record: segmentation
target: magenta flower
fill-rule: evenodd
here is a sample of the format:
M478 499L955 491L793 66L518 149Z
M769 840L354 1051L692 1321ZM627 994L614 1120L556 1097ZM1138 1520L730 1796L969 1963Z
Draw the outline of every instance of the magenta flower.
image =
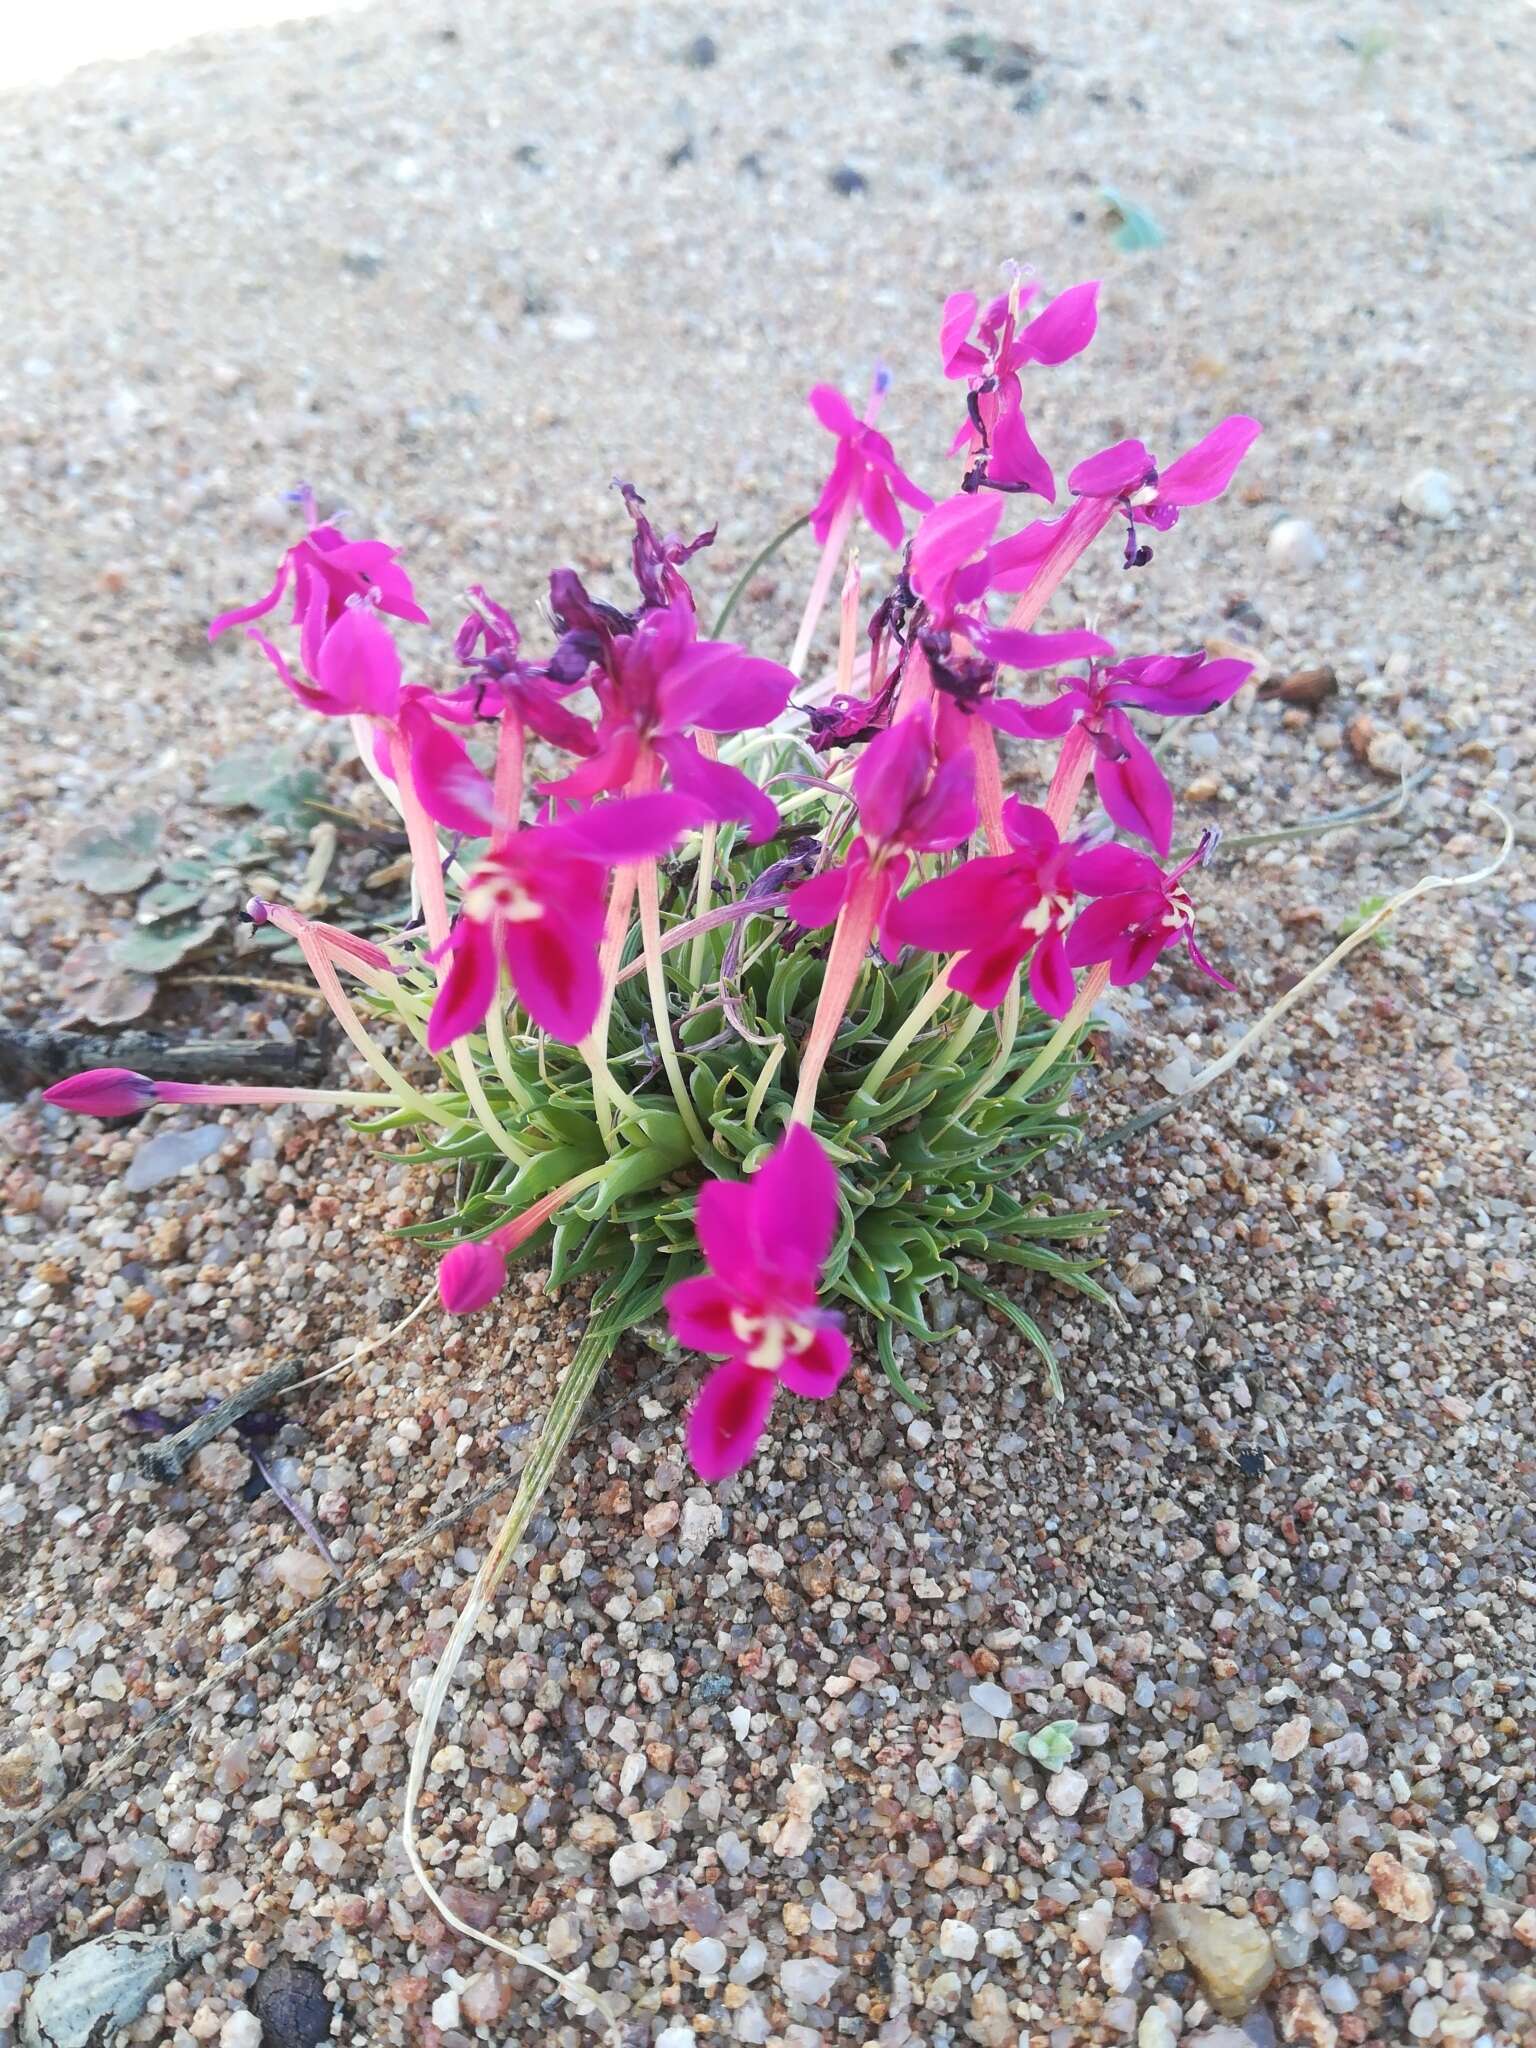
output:
M300 495L312 522L305 537L284 553L274 585L266 596L248 605L225 612L212 621L207 632L211 641L234 625L246 623L273 612L290 580L294 587L293 622L297 624L315 615L322 630L336 622L351 599L367 598L386 614L417 623L429 623L427 614L416 603L408 574L396 561L396 550L379 541L351 541L334 525L314 523L312 498L306 490Z
M1076 992L1064 938L1079 896L1126 888L1140 875L1134 864L1146 858L1118 846L1086 848L1080 840L1063 840L1047 812L1011 797L1002 809L1003 828L1013 852L971 859L950 873L923 884L896 905L888 922L892 939L931 951L959 954L950 974L950 985L987 1010L1001 1003L1026 957L1030 962L1030 989L1038 1008L1059 1018L1069 1011Z
M853 774L851 787L859 809L860 832L843 863L796 887L786 901L787 916L808 929L834 923L846 903L871 878L877 891L871 905L872 927L883 934L890 911L914 851L949 851L962 844L976 827L975 763L968 750L940 759L931 711L926 705L902 719L869 742Z
M546 1194L510 1222L485 1238L455 1246L441 1260L438 1271L439 1296L444 1310L453 1315L470 1314L485 1306L500 1293L508 1277L508 1256L527 1241L582 1184L578 1176Z
M1078 497L1116 500L1128 520L1127 566L1140 566L1151 558L1150 549L1136 544L1135 528L1139 523L1165 532L1175 525L1183 508L1215 499L1226 490L1249 447L1262 430L1259 421L1238 414L1227 418L1161 473L1146 447L1137 439L1122 441L1077 465L1068 476L1069 489Z
M558 823L519 830L503 840L469 876L458 919L443 947L432 957L449 961L428 1021L427 1047L436 1054L481 1026L497 995L502 967L533 1023L553 1037L575 1045L592 1029L603 995L598 953L604 928L607 874L614 866L660 856L702 820L698 808L679 795L655 794L604 802Z
M292 694L309 709L328 717L365 717L373 728L375 756L383 773L395 777L397 743L408 756L412 786L430 818L449 830L479 836L491 825L494 808L492 782L473 761L462 741L442 726L443 718L461 724L474 724L478 713L465 693L443 694L402 680L402 664L394 640L371 602L350 602L333 624L324 625L318 610L306 616L302 637L306 676L296 677L278 648L255 626L247 629Z
M552 681L542 667L521 657L521 635L513 616L487 595L482 586L472 585L467 592L475 607L458 631L454 643L455 658L474 673L470 691L453 693L453 702L479 715L486 695L502 705L523 727L563 750L585 757L594 751L596 743L590 724L566 707L560 698L573 686Z
M818 1306L818 1280L838 1230L837 1177L819 1142L804 1125L794 1124L780 1145L747 1181L709 1181L697 1198L696 1229L709 1271L670 1287L664 1301L673 1335L681 1344L727 1360L708 1376L688 1420L688 1451L695 1469L706 1482L726 1478L747 1464L762 1433L778 1386L817 1400L833 1395L851 1360L840 1316Z
M1026 706L996 698L977 703L975 709L995 727L1018 738L1055 739L1076 732L1093 750L1093 771L1100 800L1113 823L1150 841L1165 858L1170 845L1175 799L1149 748L1138 738L1123 706L1134 706L1164 716L1199 715L1232 698L1251 672L1252 664L1233 659L1208 660L1200 651L1185 655L1134 657L1108 667L1095 663L1086 676L1073 679L1065 692L1041 706Z
M877 373L865 419L860 421L846 397L831 385L819 384L810 391L808 403L818 421L839 442L833 466L810 518L812 534L824 546L835 525L858 508L873 531L895 550L902 547L905 526L896 500L916 510L927 510L934 501L901 470L888 439L871 424L889 384L884 371Z
M1150 857L1125 850L1124 878L1079 916L1067 939L1067 958L1073 966L1107 962L1112 984L1124 987L1145 977L1166 948L1183 942L1195 966L1225 989L1234 987L1203 956L1195 941L1195 907L1181 880L1186 871L1208 858L1215 836L1206 833L1193 854L1167 874Z
M776 806L742 771L704 755L692 735L696 730L725 735L771 723L784 709L796 681L788 668L748 654L737 644L698 640L691 603L676 602L642 612L631 631L594 631L592 641L599 672L592 681L601 707L594 753L568 775L542 787L560 797L584 797L621 790L647 778L659 761L673 788L690 799L698 821L747 823L754 843L771 836L779 824Z
M43 1100L79 1115L107 1118L137 1114L158 1100L157 1084L148 1077L129 1069L108 1067L85 1071L53 1084L44 1091Z
M1057 365L1081 353L1094 337L1098 282L1081 283L1058 295L1040 314L1020 327L1020 312L1040 288L1037 280L1017 279L1011 292L995 298L983 313L973 341L979 303L974 293L951 294L944 307L940 344L946 377L969 381L968 416L949 452L972 451L971 476L1001 490L1033 492L1054 503L1056 492L1052 470L1032 440L1024 415L1020 371L1029 364Z

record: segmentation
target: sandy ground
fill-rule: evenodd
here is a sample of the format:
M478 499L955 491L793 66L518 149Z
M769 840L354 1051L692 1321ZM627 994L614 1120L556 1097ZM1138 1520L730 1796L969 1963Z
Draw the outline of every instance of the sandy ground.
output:
M1331 665L1340 689L1315 712L1248 692L1167 757L1192 814L1250 834L1389 793L1403 765L1434 770L1397 816L1312 842L1236 850L1201 882L1210 944L1239 996L1172 972L1107 1041L1095 1129L1162 1095L1301 974L1366 899L1488 857L1487 793L1532 836L1529 539L1530 16L1518 5L997 8L454 5L444 0L221 40L0 101L0 229L9 273L0 361L8 1013L57 1020L63 956L129 912L52 879L55 849L85 821L150 805L178 844L207 829L205 763L259 737L319 744L233 636L209 656L201 623L267 581L299 476L406 549L435 616L473 579L530 613L552 563L617 570L625 530L608 478L633 476L673 525L720 517L712 592L820 482L805 387L892 364L891 429L918 475L937 484L951 407L934 362L938 302L1016 254L1054 285L1105 278L1101 340L1041 390L1031 417L1058 466L1128 431L1170 455L1228 409L1257 412L1268 430L1230 499L1185 521L1134 584L1098 557L1056 605L1140 646L1236 639L1278 677ZM1536 897L1522 851L1489 888L1420 905L1235 1077L1134 1142L1072 1160L1063 1190L1113 1204L1121 1323L1050 1296L1036 1302L1071 1359L1066 1405L1050 1406L1011 1336L983 1318L910 1364L934 1410L914 1419L867 1368L717 1498L688 1483L679 1430L690 1379L628 1357L464 1683L428 1792L429 1852L460 1904L606 1986L635 2043L1165 2043L1528 2042L1536 2025L1536 1654L1529 1245ZM425 1529L510 1471L570 1342L572 1313L528 1293L471 1328L433 1328L290 1403L271 1455L349 1584L271 1645L315 1580L315 1553L233 1444L170 1490L136 1480L126 1408L185 1409L299 1348L321 1370L417 1298L428 1268L386 1234L436 1199L432 1184L299 1113L179 1117L203 1157L158 1182L140 1157L156 1128L101 1133L32 1101L4 1112L3 1799L23 1824L99 1767L107 1779L0 1877L0 2036L47 1959L112 1930L204 1927L214 1945L151 2001L129 2039L249 2047L313 2039L271 1967L291 1957L344 2042L539 2042L596 2038L526 1975L501 1976L425 1911L393 1839L418 1687L480 1552L490 1508ZM1247 2015L1222 2018L1168 1911L1204 1905L1226 1947L1280 1971ZM312 1028L301 1000L201 988L164 1003L167 1029L287 1034ZM764 652L785 650L806 557L761 578L742 620ZM1005 18L1034 54L971 72L944 45ZM1155 251L1116 249L1101 188L1139 200L1168 232ZM1073 1761L1053 1780L1009 1736L1074 1720ZM1325 552L1289 566L1270 534L1300 518ZM1452 480L1430 517L1400 501L1425 469Z

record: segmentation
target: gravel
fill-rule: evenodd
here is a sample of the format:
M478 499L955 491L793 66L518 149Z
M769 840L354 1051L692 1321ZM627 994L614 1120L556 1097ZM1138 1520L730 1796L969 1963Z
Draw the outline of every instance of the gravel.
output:
M634 476L669 529L722 520L698 582L713 599L821 479L804 390L892 364L886 427L929 484L951 419L933 355L938 302L1014 252L1059 283L1104 276L1104 328L1085 362L1042 375L1034 428L1060 460L1135 431L1169 454L1234 408L1268 428L1229 499L1189 513L1134 580L1091 558L1061 600L1136 648L1224 641L1250 649L1262 680L1164 755L1189 817L1229 835L1197 889L1230 996L1181 967L1116 1001L1088 1111L1100 1134L1196 1074L1375 897L1488 857L1487 794L1532 841L1531 602L1516 561L1533 516L1514 431L1527 397L1518 176L1532 57L1516 1L1369 21L1235 0L1215 33L1193 0L1043 14L1024 54L931 0L900 10L605 5L546 13L408 4L220 41L2 100L4 583L6 1006L12 1021L57 1022L70 950L125 929L132 906L54 880L55 852L103 814L150 806L188 840L211 829L203 765L242 744L326 746L232 637L209 651L202 622L269 582L298 477L404 548L438 619L478 580L530 618L552 563L616 577L625 539L608 478ZM1536 2021L1531 1189L1536 898L1518 861L1478 894L1431 897L1280 1024L1259 1056L1136 1140L1065 1157L1061 1198L1116 1211L1104 1279L1120 1310L1022 1290L1063 1355L1067 1401L1051 1405L1017 1333L961 1299L945 1344L903 1357L930 1410L901 1409L864 1359L837 1402L787 1407L751 1475L711 1495L690 1481L680 1432L694 1365L660 1366L636 1337L459 1678L422 1808L424 1850L462 1918L570 1952L641 2042L1178 2043L1528 2041ZM442 1191L324 1114L182 1113L123 1130L78 1124L29 1100L3 1112L0 1760L47 1740L6 1786L105 1778L0 1879L0 2013L54 1960L109 1932L213 1934L135 2023L143 2041L212 2042L286 1970L291 2022L375 2044L595 2039L535 1978L444 1929L410 1878L396 1835L415 1706L489 1533L477 1495L512 1470L581 1324L530 1275L473 1326L435 1324L286 1400L262 1458L326 1539L338 1581L233 1439L163 1489L137 1477L130 1408L180 1416L295 1353L320 1373L401 1317L431 1276L396 1237ZM1156 1905L1231 1913L1269 1936L1278 1974L1240 2023L1219 2017L1180 1949L1152 1934ZM184 985L155 1020L189 1037L311 1036L314 1009L282 991ZM764 652L783 652L810 557L805 547L757 577L736 623ZM1396 791L1402 760L1430 770L1395 813L1300 843L1238 841ZM1135 255L1113 244L1101 186L1144 204L1167 240ZM1054 1776L1026 1748L1052 1722L1076 1728ZM1311 540L1277 561L1282 520Z

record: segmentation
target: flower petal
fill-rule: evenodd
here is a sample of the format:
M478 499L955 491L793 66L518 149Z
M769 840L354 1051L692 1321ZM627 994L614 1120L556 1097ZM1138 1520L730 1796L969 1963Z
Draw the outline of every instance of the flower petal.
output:
M421 804L433 821L450 831L481 837L492 824L495 808L493 784L472 759L462 741L439 724L422 705L408 705L402 722L409 758L411 783Z
M1249 416L1231 415L1159 475L1157 490L1158 502L1181 506L1206 502L1224 493L1249 447L1262 431L1261 423Z
M505 927L504 942L507 964L516 993L533 1022L551 1036L574 1046L593 1028L601 1001L602 985L597 946L589 929L573 928L562 918L544 916Z
M835 867L799 885L790 892L785 905L786 915L794 922L808 929L816 929L834 922L841 910L853 880L852 863Z
M740 1471L750 1460L765 1427L777 1387L775 1376L732 1360L716 1368L705 1381L695 1401L686 1426L689 1459L701 1479L712 1483Z
M489 928L461 916L448 941L448 969L441 982L427 1025L427 1050L436 1055L460 1039L481 1026L496 996L499 970L493 936Z
M402 670L399 653L391 634L375 610L364 603L348 606L327 632L320 648L315 671L316 681L327 696L350 712L383 718L393 718L399 706Z
M1039 939L1031 959L1029 976L1031 993L1036 1004L1044 1013L1058 1019L1066 1018L1077 992L1060 931L1053 926Z
M808 394L807 402L818 422L829 432L843 439L851 439L857 434L860 423L847 397L837 388L827 384L817 384Z
M1025 327L1016 344L1015 361L1054 365L1067 361L1083 351L1092 340L1096 329L1098 281L1091 281L1074 286L1061 293Z
M700 1190L695 1207L695 1229L706 1263L714 1274L744 1305L762 1302L767 1281L756 1263L752 1224L752 1196L749 1182L740 1180L711 1179Z
M1156 466L1148 450L1139 440L1127 439L1111 446L1077 465L1068 476L1068 489L1078 496L1118 498L1156 479Z
M1016 928L986 944L964 952L950 971L950 984L982 1009L991 1010L999 1006L1013 985L1019 966L1030 950L1033 937Z
M987 474L993 482L1039 495L1051 504L1056 500L1056 489L1053 472L1030 435L1022 407L1021 395L1014 389L1004 395L992 432Z
M1113 823L1147 840L1166 858L1171 844L1174 803L1173 793L1149 749L1129 730L1128 721L1124 730L1116 735L1123 752L1115 759L1100 751L1094 757L1094 777L1099 798Z
M657 792L641 796L612 798L562 818L555 826L535 828L550 835L551 848L556 840L581 856L611 866L664 856L704 820L699 806L686 797L666 792Z
M804 1125L794 1124L774 1152L759 1166L749 1181L754 1256L759 1269L792 1287L808 1280L809 1298L814 1299L816 1281L837 1232L837 1175L819 1140Z
M835 1393L851 1362L851 1347L839 1319L829 1312L820 1312L812 1344L804 1353L787 1357L780 1369L779 1380L786 1388L806 1399L827 1399Z
M127 1068L106 1067L88 1070L56 1082L43 1091L43 1100L79 1115L117 1117L136 1113L150 1106L156 1100L156 1084L148 1077Z
M663 728L670 734L697 728L719 733L731 733L770 723L784 711L797 680L788 669L765 658L750 656L737 644L702 641L691 646L668 666L658 685L657 693Z
M438 1292L443 1307L449 1314L460 1315L472 1313L487 1305L504 1287L507 1277L506 1255L492 1239L455 1246L443 1258L438 1267Z
M726 1355L736 1350L739 1341L731 1323L732 1312L738 1305L737 1299L714 1273L706 1273L676 1283L666 1292L664 1303L672 1336L683 1346L709 1354Z
M983 626L974 636L977 645L992 661L1022 671L1036 671L1080 660L1113 656L1113 644L1095 633L1084 630L1053 633L1040 633Z
M913 540L909 576L913 588L940 618L948 611L951 581L957 572L990 541L1003 514L1002 496L994 492L959 493L936 506L921 520Z
M681 735L653 741L657 753L665 760L674 786L702 821L727 822L739 820L748 826L750 843L758 844L772 837L780 825L779 813L774 803L745 772L735 766L706 757L692 739Z

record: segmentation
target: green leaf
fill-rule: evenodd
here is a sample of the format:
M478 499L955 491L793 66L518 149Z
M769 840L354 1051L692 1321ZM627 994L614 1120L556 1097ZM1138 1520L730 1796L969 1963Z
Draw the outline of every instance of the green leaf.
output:
M136 917L140 923L153 923L196 907L207 892L208 877L200 872L197 881L165 878L141 892L136 907Z
M321 814L318 806L325 793L324 779L314 768L302 766L293 751L256 743L212 763L205 786L206 800L217 808L256 810L274 824L292 832L307 829Z
M1031 1757L1053 1776L1071 1761L1078 1724L1075 1719L1066 1718L1051 1722L1023 1738L1023 1745Z
M1127 253L1160 247L1166 239L1164 231L1144 209L1114 188L1104 187L1101 196L1119 223L1113 237L1116 246Z
M887 1319L881 1318L875 1322L877 1349L882 1366L891 1385L898 1397L919 1412L926 1412L930 1404L914 1390L901 1372L895 1356L892 1330Z
M110 955L113 964L123 969L146 974L163 974L207 944L222 930L222 920L168 920L134 930L114 943Z
M130 893L144 886L156 874L159 864L155 852L162 830L159 813L141 809L118 830L86 830L67 841L56 857L53 870L58 880L80 883L93 893L108 895Z

